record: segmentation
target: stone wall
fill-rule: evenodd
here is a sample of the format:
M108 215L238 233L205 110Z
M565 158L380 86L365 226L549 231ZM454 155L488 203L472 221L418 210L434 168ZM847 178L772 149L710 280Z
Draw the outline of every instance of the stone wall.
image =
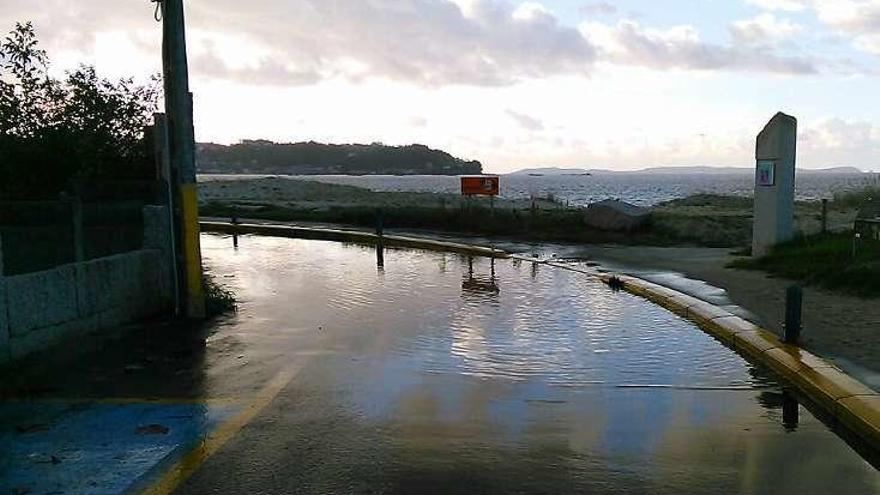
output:
M162 207L147 207L144 211L145 220L144 249L83 262L62 265L49 270L7 277L2 276L2 239L0 239L0 363L28 355L76 335L103 330L148 317L170 312L173 302L173 284L168 237L169 229L166 209Z

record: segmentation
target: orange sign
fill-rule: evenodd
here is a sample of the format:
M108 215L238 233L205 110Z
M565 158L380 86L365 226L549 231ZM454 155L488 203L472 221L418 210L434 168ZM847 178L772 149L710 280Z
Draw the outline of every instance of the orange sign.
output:
M500 178L497 176L461 176L461 195L472 195L495 196L499 195L500 189Z

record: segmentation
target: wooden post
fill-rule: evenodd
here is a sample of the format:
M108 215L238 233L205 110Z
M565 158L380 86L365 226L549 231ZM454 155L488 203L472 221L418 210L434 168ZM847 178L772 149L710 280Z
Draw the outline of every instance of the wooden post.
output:
M163 25L163 71L166 109L171 149L171 167L177 174L177 196L180 212L181 247L183 253L186 294L186 314L191 318L199 319L205 316L204 296L202 285L202 271L200 247L197 188L195 162L195 145L193 123L192 95L189 90L183 0L164 0L161 4Z

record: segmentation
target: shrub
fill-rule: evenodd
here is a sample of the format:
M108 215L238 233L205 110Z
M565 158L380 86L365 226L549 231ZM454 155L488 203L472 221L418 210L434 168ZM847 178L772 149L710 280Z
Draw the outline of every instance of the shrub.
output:
M205 302L206 315L209 317L217 316L226 313L236 311L237 304L234 293L229 289L221 285L215 281L210 273L204 271L203 276L203 287Z
M48 76L49 61L46 52L40 49L33 25L17 23L15 27L0 45L0 198L51 198L76 183L99 179L147 178L152 170L152 161L144 137L144 128L149 125L158 100L158 76L146 85L135 84L131 78L113 81L99 77L93 67L82 66L67 74L63 81Z

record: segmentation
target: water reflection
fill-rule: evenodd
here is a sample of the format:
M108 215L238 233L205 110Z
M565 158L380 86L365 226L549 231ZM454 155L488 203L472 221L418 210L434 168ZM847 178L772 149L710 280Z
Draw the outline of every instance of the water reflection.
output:
M783 409L783 420L782 424L787 431L794 431L797 429L799 421L799 413L800 407L798 402L792 394L784 390L783 395L782 411Z
M757 401L771 413L770 417L780 422L785 430L791 432L797 430L800 418L800 405L795 395L790 391L786 389L776 390L762 391L757 397ZM778 415L781 411L781 417Z
M497 283L495 272L495 262L494 258L490 260L490 273L488 277L484 275L475 275L474 270L474 262L473 257L468 256L468 269L467 274L462 276L461 289L463 298L473 297L478 301L483 300L490 301L497 300L496 296L500 293L500 289Z
M463 278L461 283L462 295L465 296L477 296L478 298L487 295L492 296L496 296L500 293L500 289L494 277L476 276L469 274Z
M465 488L455 482L466 478L486 491L511 492L529 487L550 493L584 491L650 493L805 493L845 487L856 493L871 493L880 488L875 470L795 401L786 402L779 384L685 320L630 294L612 292L604 285L571 271L533 265L528 274L519 262L496 260L493 274L491 259L461 257L449 264L443 254L400 250L386 251L387 272L377 278L372 250L324 242L249 238L253 244L233 257L207 237L202 248L218 272L234 273L238 291L246 301L235 331L270 356L306 362L290 406L309 427L300 432L310 446L309 460L322 468L295 470L305 486L323 486L363 465L353 483L369 479L388 487L426 488L426 479L440 487ZM309 331L320 324L324 332Z
M384 254L384 247L382 242L376 243L376 250L377 264L378 272L380 273L384 272L385 261Z

